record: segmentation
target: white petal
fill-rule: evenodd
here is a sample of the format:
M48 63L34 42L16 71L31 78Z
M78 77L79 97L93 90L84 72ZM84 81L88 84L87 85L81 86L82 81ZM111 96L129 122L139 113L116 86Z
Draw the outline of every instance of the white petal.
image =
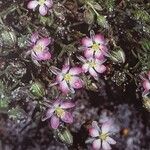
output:
M102 141L102 148L105 150L111 150L111 148L109 144L105 141Z
M99 132L96 128L92 128L88 130L90 131L89 132L90 136L94 137L98 137L99 136Z
M100 150L101 146L101 140L99 139L95 140L94 140L92 145L94 150Z
M107 137L106 139L106 143L107 142L110 144L116 144L116 141L110 137Z

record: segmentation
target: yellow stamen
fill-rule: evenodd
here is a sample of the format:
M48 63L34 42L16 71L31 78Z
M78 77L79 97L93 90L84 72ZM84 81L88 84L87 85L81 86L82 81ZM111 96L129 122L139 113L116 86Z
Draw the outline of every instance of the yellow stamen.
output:
M92 68L96 66L96 63L94 61L90 61L92 62L89 62L90 67L92 67Z
M64 80L68 82L69 81L72 79L72 75L70 75L69 73L64 76Z
M105 141L108 136L108 133L103 133L101 134L100 134L99 138L104 141L104 139Z
M39 5L44 5L45 4L45 0L39 0Z
M43 47L39 44L38 44L34 46L34 51L39 52L43 50Z
M99 44L96 44L96 43L92 45L92 49L95 51L99 50Z
M62 108L58 107L55 109L55 112L58 117L62 117L63 116L65 112Z

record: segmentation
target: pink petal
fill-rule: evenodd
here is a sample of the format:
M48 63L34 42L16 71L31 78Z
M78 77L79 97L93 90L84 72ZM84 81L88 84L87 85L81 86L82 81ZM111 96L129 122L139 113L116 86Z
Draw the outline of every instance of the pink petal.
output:
M39 36L37 32L33 33L31 37L31 41L32 43L36 43L37 39L38 41Z
M92 39L91 39L87 37L82 39L82 43L85 47L89 47L93 45Z
M86 63L82 66L82 70L86 73L89 69L89 65L90 64Z
M70 66L68 65L64 65L62 69L62 73L64 74L68 73L68 72L70 68Z
M102 51L100 50L99 50L95 52L95 58L99 59L103 59L104 57L104 55Z
M46 6L45 5L41 5L39 8L39 11L42 16L45 16L47 14L47 10L48 11Z
M60 81L60 85L59 83L61 91L66 94L70 91L70 90L67 83L65 82L67 81L62 81L61 83Z
M111 148L109 144L105 141L102 141L102 148L105 150L111 150Z
M52 0L51 0L46 0L45 2L46 6L50 8L51 6L52 8L53 2Z
M149 89L150 91L150 81L149 80L145 80L143 83L143 85L144 89L148 91Z
M49 45L51 41L50 38L43 38L39 40L38 39L37 44L43 45L41 46L45 47Z
M54 107L57 107L61 104L61 100L59 99L57 99L53 104Z
M49 122L51 122L51 126L53 129L57 129L59 125L59 118L54 115L51 117L51 121Z
M38 5L38 1L34 0L32 1L30 1L27 6L27 8L32 9L34 10L37 6Z
M149 70L148 75L149 81L150 79L150 72Z
M96 43L100 44L104 44L105 42L104 36L100 34L96 34L98 35L95 35L94 40Z
M94 139L92 146L94 150L100 150L101 146L101 140L99 139L95 140Z
M98 137L99 136L99 132L96 128L92 128L88 130L90 131L89 132L90 136L94 137Z
M74 76L73 78L72 76L72 80L70 82L71 87L75 88L76 89L82 88L83 84L82 80L78 77Z
M44 121L50 118L53 114L55 110L56 109L51 108L47 110L46 115L43 119L42 117L42 121Z
M94 53L95 52L91 49L86 49L84 53L84 56L87 58L93 57Z
M98 75L94 69L92 67L91 69L90 67L89 72L95 79L96 77L97 79Z
M81 73L82 71L83 70L79 67L73 67L75 68L71 68L69 72L69 74L73 75L77 75Z
M60 73L59 73L56 78L57 81L60 82L63 80L63 75Z
M40 56L39 58L42 60L47 60L51 59L51 55L50 52L43 52Z
M75 107L75 104L71 102L64 102L61 104L61 108L66 109Z
M62 121L64 121L66 123L71 123L69 124L73 123L73 118L71 113L66 111L64 115L61 117Z
M107 137L106 139L106 143L107 141L108 143L114 145L112 144L116 144L116 141L110 137Z
M103 54L106 55L108 50L108 48L104 45L100 45L100 48Z
M106 69L107 68L103 65L96 65L95 68L96 71L100 73L103 73Z

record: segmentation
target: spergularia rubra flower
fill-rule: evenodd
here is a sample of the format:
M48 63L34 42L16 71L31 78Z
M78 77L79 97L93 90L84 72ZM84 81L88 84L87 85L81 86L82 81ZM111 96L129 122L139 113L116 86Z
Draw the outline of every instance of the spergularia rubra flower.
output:
M31 9L35 10L38 5L39 7L39 11L42 16L45 16L48 12L48 10L52 7L53 3L53 1L51 0L33 0L29 2L27 6L30 10Z
M150 92L150 71L145 75L148 77L144 78L146 77L142 77L143 83L142 84L144 89L143 96L145 96L149 94Z
M60 89L63 93L68 94L69 92L73 93L76 91L73 89L78 89L82 88L83 84L83 82L79 76L82 72L82 69L79 67L74 67L70 68L69 60L68 62L67 60L65 64L62 69L62 70L59 69L55 67L51 67L51 71L56 75L57 75L56 80L56 84L59 84Z
M30 46L32 47L30 52L31 54L32 60L35 61L49 60L51 57L51 53L49 52L49 48L47 47L51 42L51 38L39 38L39 37L38 33L34 33L31 37L31 41Z
M99 128L98 123L95 121L92 122L92 126L89 130L89 133L91 137L85 142L88 143L92 143L92 146L94 150L101 150L99 149L107 150L111 150L111 148L110 144L116 144L116 141L110 137L112 131L111 130L111 123L107 123L107 122L103 124L102 124L101 128Z
M107 51L108 51L106 44L106 42L103 36L104 35L98 34L95 35L93 31L91 31L90 34L91 34L90 38L88 37L86 37L82 39L82 43L83 47L81 48L85 51L84 52L85 57L90 58L90 57L94 57L98 59L102 58L105 55L107 55Z
M67 111L69 110L68 109L75 107L75 104L71 102L61 100L57 100L51 105L50 105L48 109L44 118L42 118L42 121L44 121L48 119L50 119L50 124L53 129L57 129L59 127L60 123L60 121L71 124L72 122L73 124L73 117L71 113Z
M106 61L103 59L99 59L91 57L86 59L85 58L81 56L82 57L78 57L79 59L80 60L84 63L82 67L82 69L84 73L89 72L91 75L92 76L97 80L98 80L98 74L99 74L103 73L106 69L106 67L102 64Z

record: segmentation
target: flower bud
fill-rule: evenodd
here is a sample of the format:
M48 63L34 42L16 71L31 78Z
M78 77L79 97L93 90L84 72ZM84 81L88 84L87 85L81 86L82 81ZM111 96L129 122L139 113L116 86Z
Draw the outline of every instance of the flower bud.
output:
M45 94L44 88L43 84L37 81L33 83L32 84L30 90L32 94L38 98L43 97Z
M63 143L68 145L72 145L73 143L73 137L69 130L65 127L61 127L60 129L56 131L56 138L58 138L58 140L59 140Z
M8 29L1 29L1 34L0 43L1 43L3 47L8 48L12 48L16 45L17 39L16 34L14 30L10 28L6 28Z
M117 47L116 50L112 51L110 55L110 59L116 63L125 63L125 54L123 50L119 47Z

